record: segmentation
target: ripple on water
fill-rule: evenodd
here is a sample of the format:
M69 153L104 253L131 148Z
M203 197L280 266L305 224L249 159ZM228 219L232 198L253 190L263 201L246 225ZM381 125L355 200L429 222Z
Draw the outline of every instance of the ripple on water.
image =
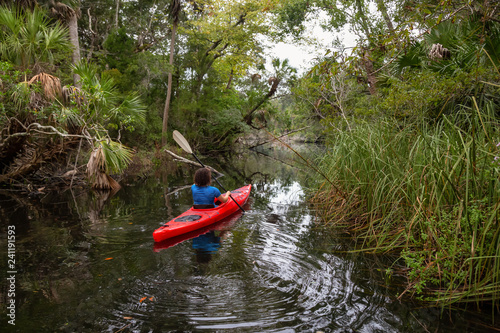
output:
M188 241L158 253L160 260L158 270L134 282L115 303L109 326L116 330L123 326L123 318L132 318L130 327L162 331L179 329L195 331L199 330L214 331L220 330L254 332L258 331L275 332L314 332L321 330L340 332L396 332L402 321L395 319L387 305L388 299L372 290L365 290L354 281L352 275L357 269L355 262L333 255L308 252L300 243L300 236L307 232L307 226L311 221L310 217L301 218L289 207L289 215L280 215L277 223L271 223L264 219L265 214L260 211L249 211L231 231L232 235L223 243L218 252L211 254L208 262L198 262Z

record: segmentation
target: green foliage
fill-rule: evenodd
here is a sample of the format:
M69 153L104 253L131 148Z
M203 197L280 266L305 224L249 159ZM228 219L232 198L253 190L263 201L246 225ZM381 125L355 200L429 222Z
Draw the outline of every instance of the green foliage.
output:
M471 201L468 207L455 206L451 211L436 212L436 216L426 217L422 215L421 226L409 237L412 244L416 245L413 250L405 249L402 253L402 257L410 270L408 274L409 278L415 282L414 289L419 294L423 293L425 285L452 290L458 289L469 280L471 267L468 263L471 257L481 257L488 256L492 242L496 241L494 235L497 229L483 222L496 214L494 207L489 206L488 199L484 198L480 201ZM432 250L428 247L432 243ZM481 238L476 237L477 233Z
M84 47L92 51L104 69L102 78L112 77L120 93L127 94L132 91L138 91L148 106L146 125L133 135L126 135L127 139L151 142L158 139L167 91L167 75L170 71L173 75L169 127L174 128L194 126L198 119L221 119L226 123L231 120L231 134L241 131L243 118L235 112L245 103L233 98L228 98L235 104L219 106L221 94L228 95L225 90L240 89L237 84L260 64L264 64L262 39L258 36L274 33L274 26L269 26L270 11L275 5L274 1L264 3L256 0L246 0L242 2L229 1L200 3L182 3L182 10L179 17L173 67L168 64L171 28L169 3L149 1L139 3L133 2L121 3L119 21L134 16L123 27L110 29L114 24L113 11L103 3L85 2L98 17L86 17L81 21L96 20L94 32L82 36ZM201 135L195 140L199 142L210 142L212 147L227 141L219 138L229 129L214 123L202 125L203 130L192 131ZM102 44L96 45L99 40L94 34L101 34L106 37Z
M128 148L117 142L113 141L99 141L96 145L102 149L103 158L102 165L103 163L103 168L107 174L119 174L123 172L128 166L132 159L133 152Z
M17 136L21 138L11 150L7 149L1 152L8 158L1 166L5 169L15 166L17 157L22 158L24 154L53 156L52 150L64 150L64 139L69 136L83 137L98 143L103 163L97 163L95 178L103 189L116 188L116 182L101 172L122 172L130 161L131 150L110 139L109 130L117 131L118 137L124 129L130 131L138 124L144 121L145 107L136 93L120 94L110 76L99 77L98 68L92 64L83 62L74 67L74 73L80 76L81 88L71 86L62 88L59 78L47 73L54 71L54 65L65 65L70 62L70 49L66 30L61 28L58 23L52 24L42 11L14 11L0 6L0 56L9 62L1 62L0 75L2 86L0 124L6 126L2 130L7 141ZM24 141L34 138L33 145L34 153L24 149ZM53 135L58 135L63 139L56 144L51 140L46 140ZM25 69L33 67L34 76ZM53 66L44 65L45 60ZM90 156L96 161L94 154Z
M419 69L423 67L423 60L426 56L426 51L423 46L420 42L414 42L405 52L397 56L397 58L392 68L392 75L397 76L403 75L406 71L410 71L414 69Z
M232 90L221 90L217 89L217 85L212 85L204 87L202 97L198 101L188 94L181 95L175 102L172 115L172 126L180 130L196 150L207 151L224 148L226 144L232 144L235 138L246 130L246 126L242 121L242 112L247 106L242 98L240 93Z
M34 65L41 65L42 62L47 62L53 65L69 55L71 48L67 31L57 22L52 24L44 12L37 9L33 11L26 11L22 12L11 8L0 6L0 54L1 60L8 61L24 69Z
M104 60L110 68L115 68L119 71L123 73L127 71L127 69L131 62L133 55L134 55L135 43L133 39L127 35L125 28L120 28L120 29L112 31L103 43L103 47L105 52Z
M494 82L498 73L495 64L499 61L499 57L490 57L486 49L490 49L493 54L498 54L493 45L500 44L499 33L500 24L493 22L484 23L478 15L472 15L461 19L460 25L450 21L442 22L431 30L422 41L413 43L405 53L399 56L392 67L392 75L381 76L380 82L383 99L380 106L384 112L403 118L424 116L431 121L443 114L454 112L461 106L473 107L472 101L468 96L473 95L480 96L479 100L488 100L498 104L499 100L490 87L483 88L482 82ZM450 51L449 58L437 59L429 59L428 55L432 47L438 43Z
M1 111L0 116L0 125L7 123L8 118L16 115L16 113L22 111L29 102L29 94L24 93L24 90L17 92L20 88L18 83L23 73L15 69L12 63L2 61L0 64L0 81L2 88L0 92L0 107ZM18 95L16 98L16 92Z
M97 74L97 67L89 63L82 62L74 67L74 72L81 76L82 88L86 100L85 107L86 111L82 112L85 122L96 122L115 130L120 129L134 130L134 124L143 122L146 109L136 94L129 94L123 97L116 88L113 80L110 76L106 76L99 78Z
M382 110L379 106L379 102L376 96L370 96L365 86L359 84L357 77L348 63L341 63L336 60L337 54L331 56L318 64L308 73L297 82L291 89L294 100L297 106L297 112L303 114L304 117L320 121L327 132L345 126L349 127L350 125L363 120L373 119L379 116Z
M395 77L388 77L386 83L389 87L380 90L384 97L380 100L379 107L385 114L391 114L401 119L410 118L422 118L433 119L444 112L450 113L458 106L470 101L467 97L475 89L476 76L473 74L462 73L453 77L449 77L438 75L434 72L430 71L409 71L404 77L404 79L399 79Z
M500 28L500 24L493 22L484 23L482 17L476 15L472 15L461 20L460 24L449 21L443 22L431 29L429 34L424 35L423 42L414 42L405 53L399 56L393 68L395 74L401 74L404 68L410 67L417 68L425 67L435 72L439 72L451 77L466 72L473 72L482 68L493 65L484 50L493 55L491 58L497 64L499 60ZM449 59L429 60L428 55L433 45L440 44L451 52Z
M282 34L288 34L292 35L296 37L300 36L305 30L305 24L307 21L306 17L310 10L310 6L308 2L300 0L291 0L289 1L284 1L282 5L276 11L278 18L278 26Z

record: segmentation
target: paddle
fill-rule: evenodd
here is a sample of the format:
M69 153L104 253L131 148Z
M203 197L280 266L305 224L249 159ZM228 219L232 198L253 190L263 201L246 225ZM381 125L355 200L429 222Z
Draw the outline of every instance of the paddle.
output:
M173 131L173 136L174 140L178 143L181 148L188 153L192 154L193 156L203 168L205 166L198 158L193 152L189 144L182 134L176 130ZM230 197L242 211L242 212L246 212L232 196L230 193ZM228 192L227 191L218 180L217 178L214 178L219 186L226 192Z

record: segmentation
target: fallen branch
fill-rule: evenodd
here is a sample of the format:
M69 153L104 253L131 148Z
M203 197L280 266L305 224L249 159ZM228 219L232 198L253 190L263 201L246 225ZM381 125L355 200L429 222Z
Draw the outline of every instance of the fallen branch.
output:
M94 138L84 135L72 134L62 133L52 126L45 126L41 125L38 123L33 123L28 126L28 132L32 127L36 127L36 129L33 129L34 131L42 134L51 135L58 135L62 137L68 137L83 138L92 141L93 139ZM49 132L44 132L45 130L49 130Z
M165 152L172 156L174 159L174 160L185 163L190 164L194 166L201 167L201 165L197 162L195 162L180 156L166 149L165 148ZM212 167L207 165L205 165L205 167L221 176L223 175L223 174Z
M0 144L0 149L9 144L11 140L17 137L21 137L28 136L32 135L32 132L34 132L46 135L58 135L62 137L83 138L91 141L93 140L90 136L84 135L71 134L63 133L58 130L52 126L44 126L38 123L31 123L28 127L21 124L25 130L25 132L18 132L8 135Z

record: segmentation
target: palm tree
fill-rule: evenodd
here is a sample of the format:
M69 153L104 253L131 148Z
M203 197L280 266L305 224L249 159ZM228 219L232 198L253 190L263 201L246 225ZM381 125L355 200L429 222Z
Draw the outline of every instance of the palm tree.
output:
M442 73L451 76L464 71L470 71L476 68L481 64L489 64L490 60L485 51L494 56L490 59L495 63L498 59L500 54L500 24L493 22L488 22L488 29L483 30L484 24L479 16L473 15L469 17L463 18L459 25L450 21L442 22L431 30L429 34L426 34L421 42L416 42L409 48L404 55L399 56L394 65L395 73L401 73L405 67L426 67L433 71ZM436 57L436 50L439 50L438 54Z
M80 60L80 51L78 33L78 19L80 16L80 11L77 6L75 10L70 6L59 1L50 0L48 5L50 9L51 14L56 17L60 20L68 25L69 31L69 35L71 43L73 47L72 62L75 66ZM78 87L80 86L79 83L80 78L76 73L73 76L74 85Z
M0 56L1 58L21 67L21 69L34 68L36 72L41 72L40 68L44 62L53 64L56 59L58 54L61 54L70 48L70 44L68 40L67 32L58 22L54 25L50 24L48 17L41 11L35 8L33 11L28 10L20 11L10 8L0 6Z
M125 96L121 96L112 78L108 77L99 77L97 67L89 63L81 62L73 67L73 71L81 77L82 88L80 91L83 99L87 101L84 106L86 110L81 110L81 117L88 123L97 123L109 127L119 128L130 123L139 122L143 122L145 116L146 108L141 102L138 94L132 94Z
M110 173L122 173L131 160L132 151L121 143L111 140L105 127L114 127L118 128L129 126L134 123L144 121L146 108L140 101L138 95L120 96L112 79L108 78L99 78L97 74L97 67L81 62L74 67L73 71L81 77L82 89L77 91L76 96L86 101L79 106L81 123L89 127L84 129L85 132L91 131L95 139L94 147L87 165L87 173L94 189L115 190L119 188L118 183L110 177Z
M51 14L63 22L68 24L70 41L73 46L73 64L76 64L80 59L80 52L78 34L78 29L77 20L80 16L80 11L77 6L77 0L67 0L71 5L65 4L59 1L49 0L41 2L46 2L45 6L49 8ZM36 0L17 0L16 5L20 8L33 11L40 3ZM7 5L11 1L4 0L0 0L0 4L6 3ZM70 6L76 7L78 9L74 9Z
M166 100L165 104L163 117L162 136L162 146L166 145L166 135L168 124L168 119L171 99L172 89L172 77L174 54L174 50L175 42L177 27L179 21L181 10L181 0L172 0L170 8L170 14L172 18L172 29L170 47L169 64L168 83Z

